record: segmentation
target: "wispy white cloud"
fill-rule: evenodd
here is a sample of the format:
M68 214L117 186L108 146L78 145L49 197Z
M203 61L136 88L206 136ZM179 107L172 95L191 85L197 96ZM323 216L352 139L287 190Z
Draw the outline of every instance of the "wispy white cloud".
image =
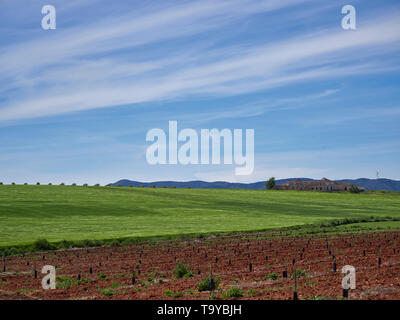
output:
M41 37L27 42L14 44L0 49L0 66L3 72L20 72L70 60L84 56L116 51L123 48L128 48L196 34L212 29L218 28L255 13L271 11L287 6L307 2L307 0L283 1L223 0L206 0L202 1L182 1L178 4L164 3L153 3L151 7L138 8L123 15L113 16L103 19L101 23L94 23L87 25L81 22L78 26L58 31L54 34L47 37Z
M230 106L223 111L205 112L201 112L189 115L185 114L175 116L175 119L188 121L194 124L217 120L223 119L246 118L259 116L269 111L283 110L304 108L304 107L308 106L308 103L317 101L321 99L326 99L331 96L333 96L339 91L336 89L329 89L318 93L289 98L282 98L271 101L267 101L267 100L249 104L237 106Z
M340 114L331 115L327 116L328 115L322 116L309 118L302 121L302 125L322 126L331 125L335 125L339 124L353 121L366 120L379 120L396 117L400 117L400 107L379 107L377 108L369 108L371 109L363 108L355 108L349 112L343 112Z
M44 39L37 39L21 44L15 44L0 48L0 83L4 84L1 91L4 101L0 108L0 121L39 117L112 106L179 98L189 95L233 95L268 89L304 81L396 70L395 66L381 60L376 47L383 48L385 53L399 50L400 34L397 30L399 13L395 12L380 21L371 20L355 32L334 29L293 37L287 40L256 44L231 50L235 46L223 47L214 50L203 48L196 52L184 53L192 42L187 38L183 48L174 47L177 51L172 54L162 49L159 54L146 46L153 43L185 37L231 24L252 14L279 9L285 6L296 5L304 1L259 1L243 0L217 1L208 0L199 2L183 2L179 5L157 5L157 10L143 9L123 17L112 17L100 24L66 30ZM134 57L119 50L133 47L140 48L144 51ZM369 58L368 62L359 61L358 53ZM107 58L100 57L105 53L109 53Z

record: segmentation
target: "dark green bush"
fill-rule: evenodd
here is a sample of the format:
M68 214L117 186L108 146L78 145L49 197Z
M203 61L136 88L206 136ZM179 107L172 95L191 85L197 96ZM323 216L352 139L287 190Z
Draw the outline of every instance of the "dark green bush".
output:
M269 273L271 274L267 275L266 279L268 279L277 280L279 276L277 275L279 274L277 274L273 272L274 273Z
M206 279L201 280L197 287L199 291L209 291L210 289L210 278L206 278ZM218 277L214 279L215 289L217 289L220 283L221 279Z
M193 274L191 270L189 269L188 265L185 264L179 261L174 270L174 274L176 278L184 278L191 277Z
M227 291L223 292L222 291L222 296L224 299L229 298L239 298L244 296L244 291L240 289L237 287L230 287Z
M304 270L296 269L295 274L296 272L296 277L297 279L302 278L306 278L307 276L306 272ZM294 273L290 276L291 280L294 276Z
M352 193L360 193L361 191L357 186L353 185L349 188L349 192Z
M45 251L53 249L53 246L47 241L49 240L42 238L44 239L38 239L33 243L33 247L35 251Z

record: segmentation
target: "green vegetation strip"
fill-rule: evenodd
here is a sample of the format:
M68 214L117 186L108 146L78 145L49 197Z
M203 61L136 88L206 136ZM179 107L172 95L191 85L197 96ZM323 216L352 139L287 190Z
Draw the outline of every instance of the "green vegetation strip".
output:
M83 247L105 245L128 244L142 241L200 237L212 234L225 234L266 230L279 230L293 235L300 234L305 230L317 234L321 228L332 227L341 232L349 232L346 228L338 228L337 225L367 223L361 229L354 226L353 231L370 230L371 222L379 223L371 229L388 229L394 226L393 221L400 220L400 193L369 192L359 194L287 191L185 189L58 186L0 185L0 251L9 254L18 252L36 250L33 242L41 237L47 239L53 248Z

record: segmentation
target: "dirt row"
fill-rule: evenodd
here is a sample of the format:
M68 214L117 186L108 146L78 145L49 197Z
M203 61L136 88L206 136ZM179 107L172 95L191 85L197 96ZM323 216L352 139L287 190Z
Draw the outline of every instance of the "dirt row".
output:
M356 271L356 288L349 291L347 299L400 299L400 267L399 232L388 232L328 237L278 238L271 239L269 233L247 234L191 240L181 240L151 243L142 243L130 246L89 248L37 253L12 257L3 260L0 276L0 299L218 299L293 299L295 287L294 270L296 274L297 294L299 299L340 299L343 295L341 270L344 265L352 265ZM57 288L53 290L42 289L42 268L45 264L56 267L57 281ZM211 276L215 281L220 280L218 287L213 292L197 290L201 281ZM176 278L174 271L179 261L188 266L190 272L185 278ZM235 296L229 293L232 287L237 288Z

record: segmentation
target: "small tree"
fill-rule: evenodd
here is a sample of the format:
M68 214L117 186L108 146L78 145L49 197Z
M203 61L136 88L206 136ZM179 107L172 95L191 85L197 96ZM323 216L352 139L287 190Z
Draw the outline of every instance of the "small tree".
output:
M271 177L266 183L266 189L273 189L275 185L275 177Z
M189 266L179 261L174 270L174 274L177 279L179 278L183 278L192 277L193 273L189 268Z
M50 250L52 249L52 245L49 243L47 239L41 238L42 239L38 239L33 243L33 247L35 251L45 251Z
M352 193L360 193L361 191L357 186L353 185L349 188L349 192Z

